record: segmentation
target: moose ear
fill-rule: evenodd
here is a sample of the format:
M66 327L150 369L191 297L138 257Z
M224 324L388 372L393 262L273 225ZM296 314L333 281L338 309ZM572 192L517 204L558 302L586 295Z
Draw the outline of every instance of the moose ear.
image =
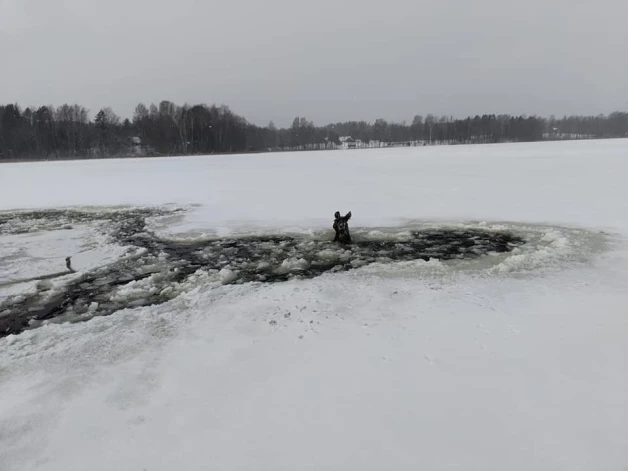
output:
M347 213L345 217L346 220L349 220L351 217L352 216L351 211Z
M340 213L338 210L336 213L335 211L334 217L337 219L341 218L340 217Z

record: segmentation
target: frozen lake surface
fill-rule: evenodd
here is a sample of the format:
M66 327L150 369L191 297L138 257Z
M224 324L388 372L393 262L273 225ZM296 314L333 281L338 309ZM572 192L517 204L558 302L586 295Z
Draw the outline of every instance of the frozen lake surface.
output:
M405 469L612 470L628 467L628 189L628 140L223 156L0 164L0 326L6 328L0 339L0 470ZM334 211L354 213L350 225L355 244L349 248L332 244ZM76 272L64 271L68 255Z

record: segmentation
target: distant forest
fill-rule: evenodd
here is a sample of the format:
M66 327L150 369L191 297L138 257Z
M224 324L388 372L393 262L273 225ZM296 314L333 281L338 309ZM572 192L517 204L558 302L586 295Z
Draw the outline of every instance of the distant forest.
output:
M180 155L326 149L335 149L346 145L345 136L351 136L352 147L367 147L540 141L544 140L609 138L628 137L628 112L614 112L609 115L554 117L549 118L487 114L460 119L430 115L415 116L411 123L397 123L379 119L374 122L352 121L318 126L305 118L297 117L290 128L278 128L271 122L264 127L251 124L225 106L187 105L179 106L167 100L155 105L137 105L132 120L121 119L109 108L100 109L92 119L87 109L79 105L45 106L23 109L16 104L0 105L0 160L68 159L147 155Z

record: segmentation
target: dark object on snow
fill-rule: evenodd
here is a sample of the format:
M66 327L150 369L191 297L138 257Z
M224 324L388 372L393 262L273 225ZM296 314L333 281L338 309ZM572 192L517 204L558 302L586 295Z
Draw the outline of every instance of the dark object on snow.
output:
M70 272L74 273L75 271L71 266L71 257L66 257L66 267Z
M349 232L348 221L351 217L351 212L348 212L345 216L341 217L338 211L335 214L335 220L333 226L335 231L335 235L334 242L339 242L342 244L351 244L352 242L351 237Z

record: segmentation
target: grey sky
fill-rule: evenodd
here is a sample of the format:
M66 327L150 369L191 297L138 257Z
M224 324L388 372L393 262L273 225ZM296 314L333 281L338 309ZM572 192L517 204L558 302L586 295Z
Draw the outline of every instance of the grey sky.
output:
M265 124L272 119L279 125L288 125L294 116L305 116L319 124L354 119L411 120L416 113L461 116L480 113L593 114L628 108L628 1L622 0L435 0L428 2L420 0L219 0L0 0L0 103L15 102L25 105L80 103L90 109L92 118L100 107L110 106L120 115L130 118L135 105L168 99L177 103L224 103L254 123Z

